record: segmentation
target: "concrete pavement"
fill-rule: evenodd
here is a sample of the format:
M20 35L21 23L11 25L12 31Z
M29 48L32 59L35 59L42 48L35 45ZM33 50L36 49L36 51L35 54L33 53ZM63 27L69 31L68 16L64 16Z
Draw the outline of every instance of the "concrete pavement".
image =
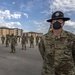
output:
M29 46L27 43L27 50L21 50L21 46L19 43L16 47L16 53L14 54L9 52L11 51L10 47L5 47L5 45L0 44L0 75L41 75L42 61L42 59L37 46L36 46L33 48L29 48Z

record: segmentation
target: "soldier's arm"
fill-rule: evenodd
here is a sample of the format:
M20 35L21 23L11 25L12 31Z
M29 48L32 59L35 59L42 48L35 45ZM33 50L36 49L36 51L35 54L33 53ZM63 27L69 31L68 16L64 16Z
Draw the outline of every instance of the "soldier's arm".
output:
M72 50L72 53L74 62L75 64L75 35L73 38Z
M74 48L75 44L73 44L72 49L72 53L74 62L75 64L75 46Z
M40 53L43 59L45 59L45 47L43 39L41 37L41 39L38 46Z
M16 45L16 37L14 37L14 41Z

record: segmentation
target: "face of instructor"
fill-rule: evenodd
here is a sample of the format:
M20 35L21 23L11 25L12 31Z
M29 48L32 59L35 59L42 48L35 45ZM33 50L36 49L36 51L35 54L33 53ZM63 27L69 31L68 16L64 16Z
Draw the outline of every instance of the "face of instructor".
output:
M57 11L53 13L51 19L48 19L47 22L51 23L53 31L55 31L55 32L59 30L61 31L64 25L64 22L70 20L70 18L66 17L64 17L64 13L60 11Z
M62 28L64 25L64 21L62 19L58 19L56 20L52 20L51 24L54 30L62 29Z

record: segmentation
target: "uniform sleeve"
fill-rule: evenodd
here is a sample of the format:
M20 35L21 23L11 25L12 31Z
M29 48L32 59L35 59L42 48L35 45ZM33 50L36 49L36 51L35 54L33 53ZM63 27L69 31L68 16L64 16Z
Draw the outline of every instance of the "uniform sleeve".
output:
M45 59L45 47L43 39L41 38L38 46L39 48L40 53L43 59Z
M27 37L25 37L26 43L27 41Z
M74 62L75 64L75 35L73 38L72 50L72 53Z

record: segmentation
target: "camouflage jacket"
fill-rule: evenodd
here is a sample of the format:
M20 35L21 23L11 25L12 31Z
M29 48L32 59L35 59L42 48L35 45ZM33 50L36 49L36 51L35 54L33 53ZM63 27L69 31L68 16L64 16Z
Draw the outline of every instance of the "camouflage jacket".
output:
M36 40L37 43L39 41L39 37L37 35Z
M61 37L57 37L52 34L52 32L49 32L42 37L39 44L39 50L42 56L43 60L43 68L42 75L56 75L57 74L58 75L62 75L60 73L64 74L65 75L75 75L74 72L74 68L75 54L75 35L74 35L71 33L63 30L60 36ZM55 74L53 74L54 72Z
M11 45L15 45L16 44L16 40L15 36L12 36L11 39Z
M29 41L30 39L30 43L34 43L34 37L32 36L30 36Z
M26 36L22 36L22 44L26 44L24 43L28 41L27 40Z
M2 41L6 39L5 38L3 35L1 38Z

